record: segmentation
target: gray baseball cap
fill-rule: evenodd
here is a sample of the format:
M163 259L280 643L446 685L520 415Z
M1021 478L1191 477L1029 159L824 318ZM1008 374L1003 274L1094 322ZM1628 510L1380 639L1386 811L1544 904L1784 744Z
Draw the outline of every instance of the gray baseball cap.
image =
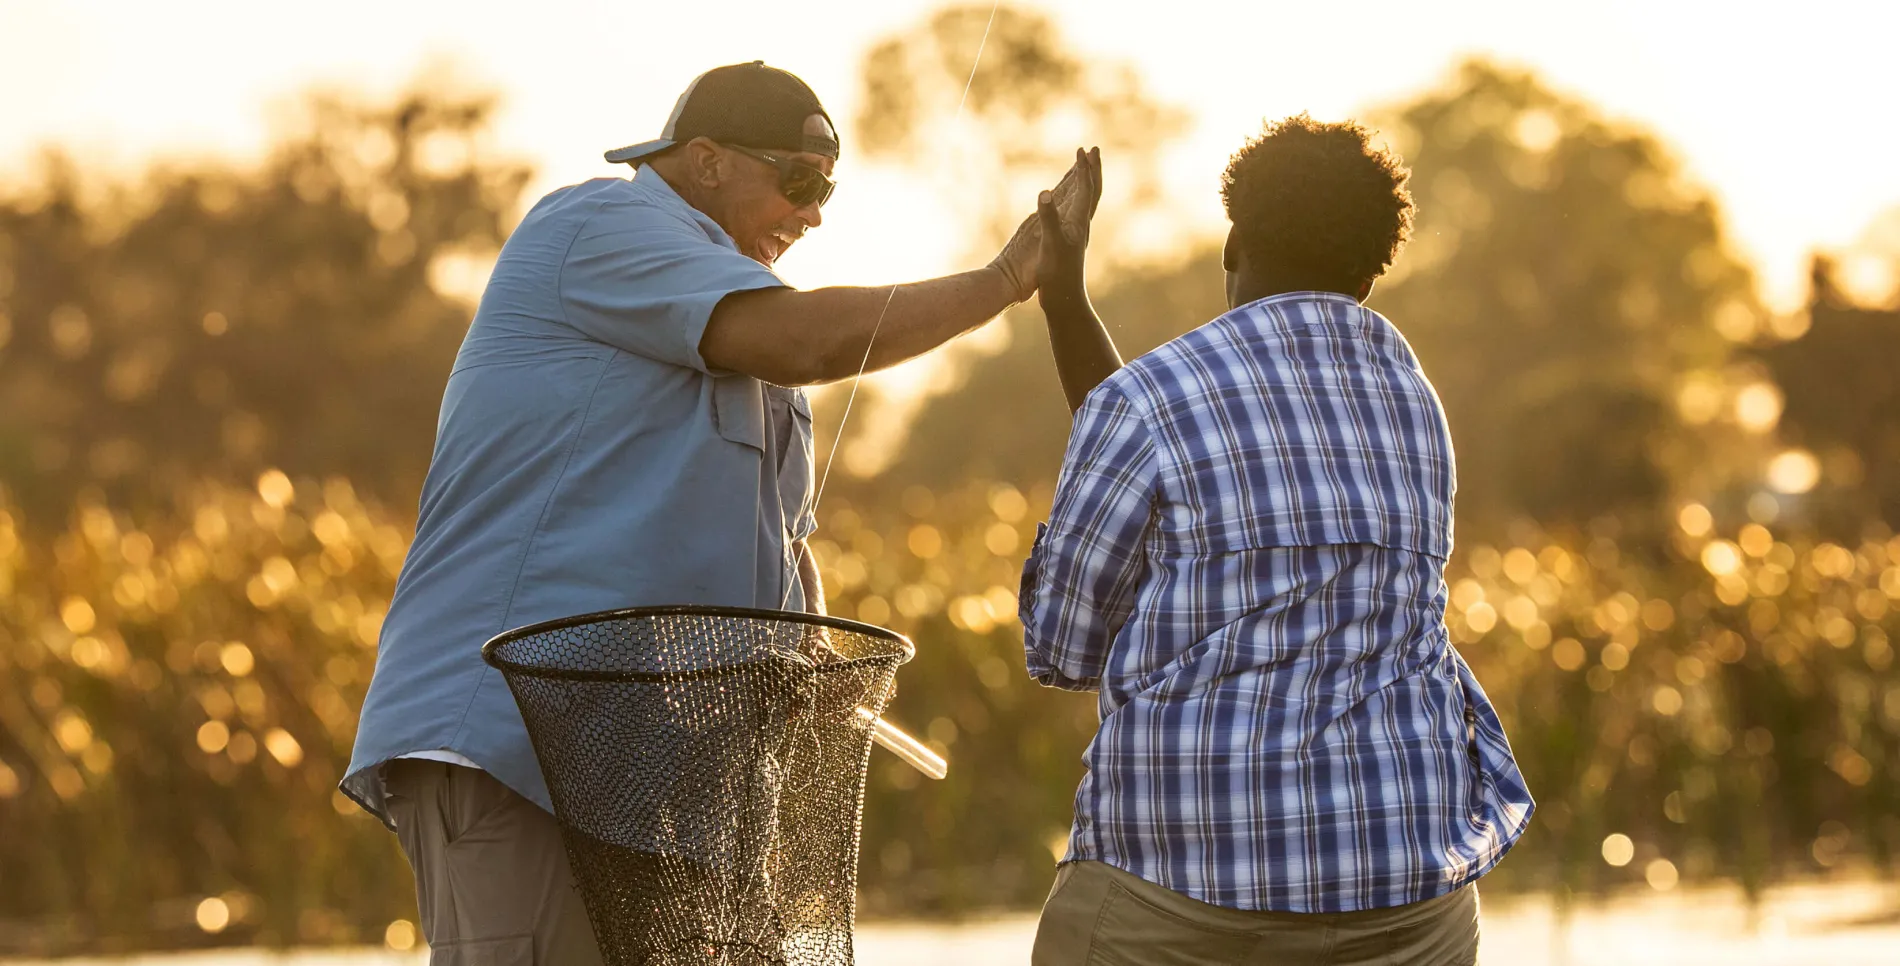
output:
M702 136L722 143L757 149L819 154L837 160L840 145L829 115L810 88L792 73L756 62L718 67L697 76L681 95L658 138L606 151L607 162L636 164L672 147ZM804 124L813 113L825 117L828 136L806 134Z

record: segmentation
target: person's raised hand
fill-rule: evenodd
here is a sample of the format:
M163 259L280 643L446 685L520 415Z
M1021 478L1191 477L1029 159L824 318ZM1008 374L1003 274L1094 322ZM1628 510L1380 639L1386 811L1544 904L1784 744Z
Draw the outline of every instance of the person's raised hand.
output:
M1024 220L990 265L1000 270L1010 286L1014 301L1025 301L1035 292L1042 249L1041 215L1037 212ZM1050 193L1055 207L1066 225L1079 218L1084 224L1093 213L1095 201L1099 199L1099 176L1091 176L1085 153L1078 150L1078 158ZM1096 186L1092 198L1090 192L1091 180Z
M1040 241L1036 279L1039 299L1046 309L1054 302L1085 299L1084 266L1092 219L1102 195L1100 148L1085 150L1078 148L1075 165L1071 170L1078 173L1077 190L1061 201L1053 191L1044 191L1039 198L1038 215Z

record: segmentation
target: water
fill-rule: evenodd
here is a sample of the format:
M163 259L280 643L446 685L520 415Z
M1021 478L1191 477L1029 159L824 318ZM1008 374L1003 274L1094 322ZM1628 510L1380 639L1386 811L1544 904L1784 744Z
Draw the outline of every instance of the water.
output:
M1481 966L1718 966L1895 966L1900 963L1900 885L1862 882L1789 886L1771 892L1759 911L1751 915L1734 890L1701 889L1631 895L1572 909L1565 922L1546 899L1486 899ZM857 939L860 966L958 966L1026 963L1036 924L1032 915L1017 915L955 925L928 923L870 923L860 926ZM286 966L424 966L427 955L379 950L339 950L278 955L254 950L235 950L216 953L148 956L114 960L62 960L57 966L233 966L256 963Z

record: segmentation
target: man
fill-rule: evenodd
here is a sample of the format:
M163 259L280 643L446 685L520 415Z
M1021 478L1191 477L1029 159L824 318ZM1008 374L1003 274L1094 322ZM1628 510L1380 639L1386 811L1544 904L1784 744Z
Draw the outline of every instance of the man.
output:
M1360 305L1407 236L1413 209L1398 158L1369 146L1361 126L1317 123L1303 115L1272 125L1234 157L1225 174L1227 313L1121 368L1081 285L1081 231L1051 230L1056 214L1046 201L1041 299L1076 417L1053 508L1025 566L1021 603L1029 673L1045 685L1100 692L1101 729L1087 750L1069 850L1043 912L1034 963L1472 964L1478 945L1476 881L1525 830L1533 806L1492 706L1446 637L1442 569L1452 546L1453 456L1443 411L1407 343L1386 319Z
M813 530L811 412L801 387L891 366L977 327L1033 292L1039 241L1033 218L986 268L897 287L792 290L770 266L821 220L840 146L831 119L810 89L793 75L753 61L703 73L681 96L660 138L607 152L607 161L636 166L632 179L600 179L554 191L532 208L504 247L449 378L415 537L385 623L344 791L395 829L416 876L422 926L436 963L588 964L601 960L570 873L537 759L507 686L478 656L481 643L503 630L543 620L626 606L688 603L823 611L823 594L805 540ZM1077 198L1072 177L1064 180L1064 200Z

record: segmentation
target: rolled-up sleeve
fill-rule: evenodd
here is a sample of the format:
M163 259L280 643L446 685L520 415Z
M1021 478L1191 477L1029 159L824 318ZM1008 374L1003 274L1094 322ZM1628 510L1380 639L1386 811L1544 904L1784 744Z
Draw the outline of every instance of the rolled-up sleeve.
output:
M1095 690L1099 685L1112 641L1132 613L1146 561L1144 547L1152 516L1157 472L1152 435L1124 397L1110 385L1093 392L1077 416L1063 464L1049 521L1040 527L1023 572L1020 610L1028 672L1041 684L1073 690Z
M770 269L708 235L708 230L686 218L637 201L607 203L582 226L564 260L560 278L561 300L567 323L593 339L654 360L710 372L698 348L713 309L732 292L778 287L785 285Z

